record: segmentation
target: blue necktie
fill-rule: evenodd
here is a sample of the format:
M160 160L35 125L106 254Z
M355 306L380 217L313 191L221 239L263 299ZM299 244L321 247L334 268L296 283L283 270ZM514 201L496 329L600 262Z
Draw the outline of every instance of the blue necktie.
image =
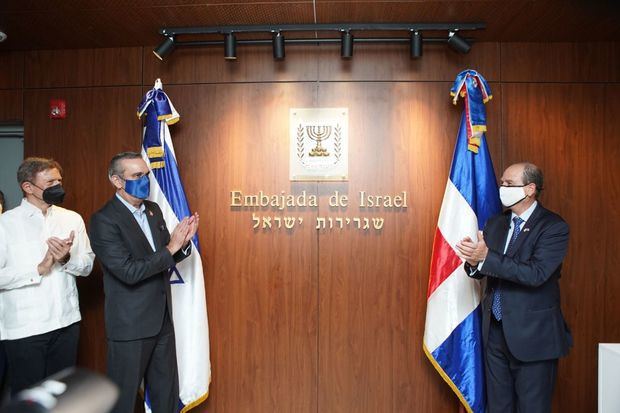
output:
M492 305L491 309L494 316L499 322L502 318L501 289L499 285L494 289ZM514 227L513 232L507 247L505 252L507 252L511 249L519 235L521 231L521 224L525 221L521 218L516 215L513 219Z

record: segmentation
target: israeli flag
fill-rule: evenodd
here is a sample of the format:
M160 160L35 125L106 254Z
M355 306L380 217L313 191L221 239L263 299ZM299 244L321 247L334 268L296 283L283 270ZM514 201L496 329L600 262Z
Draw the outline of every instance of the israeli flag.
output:
M191 255L169 270L173 305L173 312L179 380L179 411L185 413L208 398L211 373L208 322L203 271L197 234L193 240L193 249ZM183 186L180 179L176 157L168 125L176 123L180 117L168 97L163 91L161 82L158 78L154 87L144 96L138 108L138 118L146 116L141 153L151 171L149 199L160 206L168 228L171 232L183 218L191 215ZM147 389L145 401L146 411L150 412Z

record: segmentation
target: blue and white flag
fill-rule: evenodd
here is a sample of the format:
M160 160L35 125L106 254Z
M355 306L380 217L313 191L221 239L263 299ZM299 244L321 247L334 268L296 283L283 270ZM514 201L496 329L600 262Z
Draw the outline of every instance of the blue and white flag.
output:
M208 322L203 271L197 234L193 239L192 254L170 270L170 278L173 306L173 312L179 380L179 411L185 413L208 398L211 373ZM145 95L138 108L138 117L146 116L141 153L151 171L149 200L156 202L160 207L168 228L171 232L183 218L191 215L183 186L180 179L176 157L168 126L175 123L181 118L163 90L161 81L157 79L154 88ZM147 390L146 409L150 413Z
M427 297L427 311L423 345L425 353L437 371L452 389L468 412L484 413L486 400L482 335L481 330L481 294L479 282L467 276L463 263L456 253L455 245L466 236L476 241L478 230L482 230L489 217L501 211L496 179L485 136L486 126L486 112L484 104L491 99L490 89L483 77L471 69L459 74L452 89L455 105L459 95L466 101L457 138L449 177L446 187L434 239Z

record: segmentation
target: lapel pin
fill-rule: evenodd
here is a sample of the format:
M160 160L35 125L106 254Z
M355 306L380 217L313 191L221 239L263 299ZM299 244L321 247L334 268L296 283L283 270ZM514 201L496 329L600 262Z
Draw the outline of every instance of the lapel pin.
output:
M150 217L151 216L152 217L153 216L153 212L150 210L148 212Z
M524 227L523 232L529 232L530 229L529 228L525 228Z

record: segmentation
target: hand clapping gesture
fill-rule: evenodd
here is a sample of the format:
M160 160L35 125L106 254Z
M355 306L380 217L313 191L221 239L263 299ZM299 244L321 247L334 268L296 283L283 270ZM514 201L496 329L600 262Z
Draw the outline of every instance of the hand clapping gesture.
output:
M194 214L181 220L172 232L170 240L167 247L171 254L173 255L182 248L186 246L194 236L197 231L199 223L199 215L195 212Z
M48 246L48 249L42 261L37 267L40 275L46 275L50 272L53 265L57 262L63 265L69 261L70 257L70 251L72 247L75 235L74 231L71 231L69 237L64 239L61 239L57 237L50 237L46 242Z

